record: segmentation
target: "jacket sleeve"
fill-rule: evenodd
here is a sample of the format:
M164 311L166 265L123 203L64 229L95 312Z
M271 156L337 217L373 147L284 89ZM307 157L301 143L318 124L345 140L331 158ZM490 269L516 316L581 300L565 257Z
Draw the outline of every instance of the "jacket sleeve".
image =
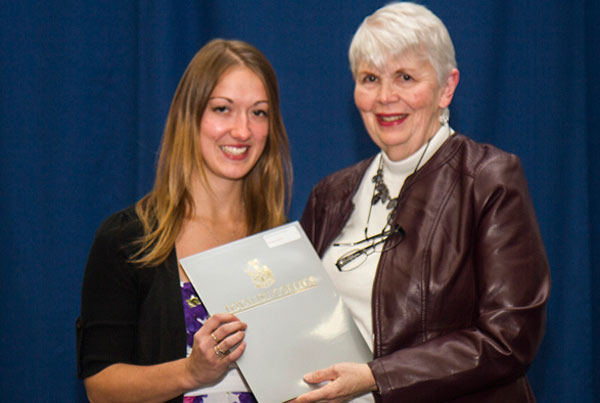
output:
M546 305L550 288L549 267L524 175L517 157L505 154L499 157L490 159L473 173L473 194L469 201L473 206L475 228L471 228L473 243L471 254L476 301L471 326L440 333L433 337L425 336L421 344L398 350L372 361L369 365L376 379L379 391L378 400L385 402L415 401L432 402L445 401L513 381L523 376L531 363L543 338L546 316Z
M325 178L313 188L306 204L301 218L300 223L318 254L321 257L339 231L334 230L340 225L338 218L345 215L340 212L338 207L334 207L329 203L326 202L322 196L327 193L329 188L328 183L329 178ZM322 231L322 227L327 227L330 231ZM326 209L330 210L330 214L325 214ZM332 215L335 219L331 219Z
M316 234L315 232L317 227L315 223L317 212L316 206L317 202L316 190L314 188L310 194L308 200L306 204L301 218L300 223L306 233L308 237L316 248Z
M124 246L127 241L123 235L124 218L121 212L106 219L97 232L91 248L85 270L82 287L81 314L77 322L77 360L78 376L82 379L95 374L110 365L118 362L131 363L134 355L135 341L135 333L138 311L136 276L134 269L128 264Z

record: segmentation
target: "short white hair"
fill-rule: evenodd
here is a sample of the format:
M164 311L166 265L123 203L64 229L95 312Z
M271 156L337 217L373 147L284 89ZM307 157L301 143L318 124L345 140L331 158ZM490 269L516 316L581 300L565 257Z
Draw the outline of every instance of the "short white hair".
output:
M450 71L457 67L453 43L445 26L439 18L424 6L410 2L395 2L384 6L365 18L357 30L352 40L349 51L350 68L355 79L360 63L366 63L382 69L389 58L400 57L405 51L416 51L426 55L436 72L439 84L443 85Z

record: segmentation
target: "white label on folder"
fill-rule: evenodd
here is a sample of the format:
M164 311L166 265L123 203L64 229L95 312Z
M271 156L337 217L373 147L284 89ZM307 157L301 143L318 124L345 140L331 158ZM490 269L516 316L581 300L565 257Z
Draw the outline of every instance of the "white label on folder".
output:
M289 227L276 232L270 233L264 236L264 239L268 247L273 248L283 245L287 243L295 240L300 239L300 234L296 227L292 226Z

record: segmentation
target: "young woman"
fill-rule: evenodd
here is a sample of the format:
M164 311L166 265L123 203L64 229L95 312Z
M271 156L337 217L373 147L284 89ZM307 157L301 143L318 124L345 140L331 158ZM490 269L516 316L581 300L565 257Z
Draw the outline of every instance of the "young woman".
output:
M112 215L99 228L90 253L83 281L81 315L78 321L78 374L83 379L90 400L128 402L177 401L254 402L234 363L244 352L244 332L246 325L230 314L217 314L209 317L178 263L179 259L284 223L286 202L289 198L291 171L287 137L280 114L278 89L275 73L264 55L248 43L218 39L210 42L197 53L188 66L174 95L164 133L154 188L134 206Z

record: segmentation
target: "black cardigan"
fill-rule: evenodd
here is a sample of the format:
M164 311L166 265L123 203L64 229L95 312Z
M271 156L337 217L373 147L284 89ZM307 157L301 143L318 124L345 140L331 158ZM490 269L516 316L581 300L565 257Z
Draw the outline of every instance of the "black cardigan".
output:
M186 332L176 255L174 248L166 261L156 267L140 268L127 261L134 251L131 243L142 234L142 226L133 208L129 207L108 217L101 225L96 234L86 265L82 288L81 314L77 322L77 369L79 378L86 378L115 363L126 363L140 365L157 364L184 358L186 354ZM180 396L172 401L182 401Z

